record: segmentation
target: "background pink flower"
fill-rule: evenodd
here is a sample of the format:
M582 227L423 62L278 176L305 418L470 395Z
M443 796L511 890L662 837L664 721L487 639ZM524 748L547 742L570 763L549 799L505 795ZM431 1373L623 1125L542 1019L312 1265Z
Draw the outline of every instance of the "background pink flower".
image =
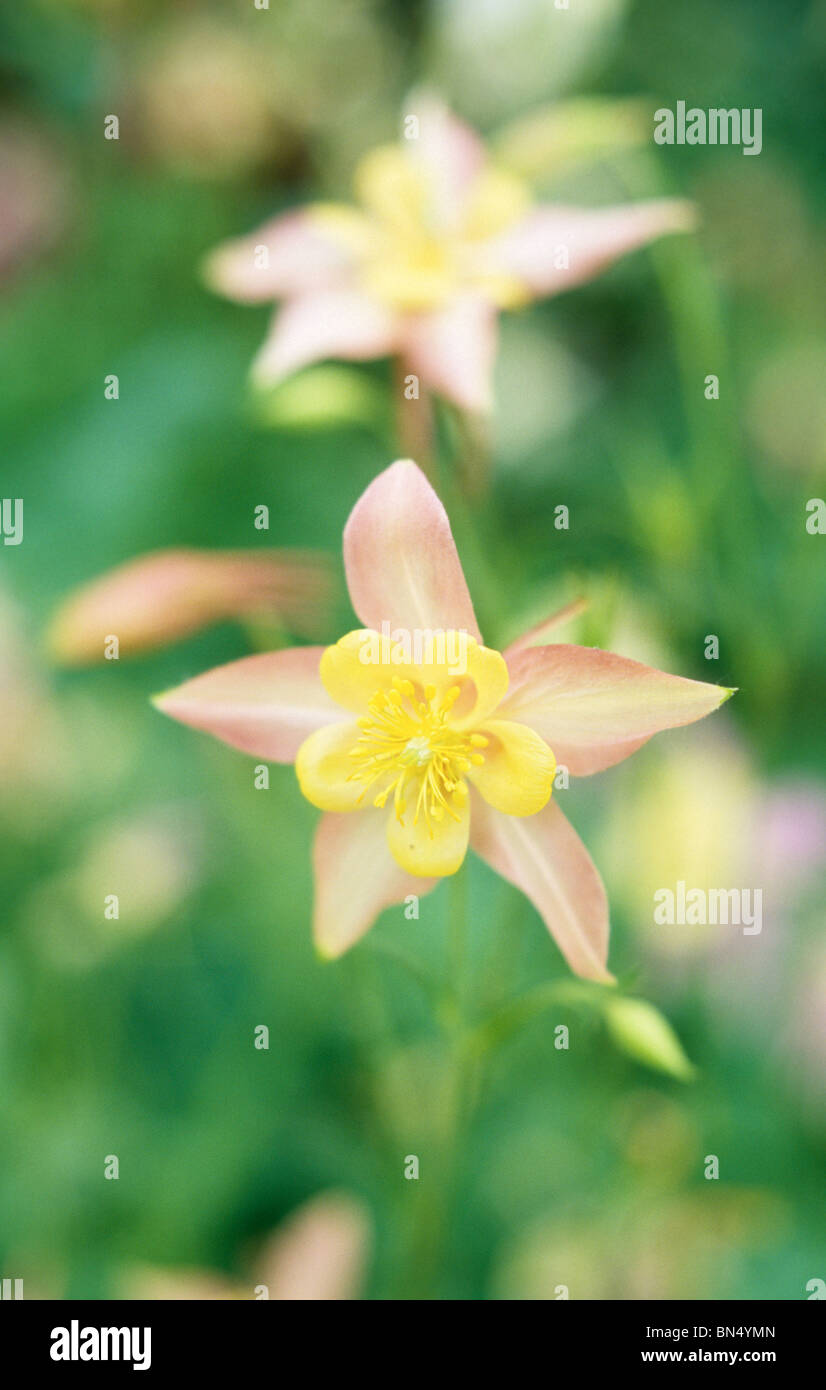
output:
M394 356L427 387L468 411L490 411L498 313L573 287L592 278L619 257L667 233L690 230L694 219L690 205L678 200L655 200L597 209L575 206L534 204L528 186L512 174L491 164L481 139L435 99L420 99L411 138L372 150L359 164L355 177L356 206L318 204L274 218L251 235L220 246L207 260L207 280L215 290L243 304L283 301L252 370L257 384L270 385L312 362L327 358L361 359Z

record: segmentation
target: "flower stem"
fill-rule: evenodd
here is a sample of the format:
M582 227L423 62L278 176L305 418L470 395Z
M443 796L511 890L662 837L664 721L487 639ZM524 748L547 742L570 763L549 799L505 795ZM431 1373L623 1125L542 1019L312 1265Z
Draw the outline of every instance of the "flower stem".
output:
M437 462L435 446L435 426L433 404L428 394L419 383L416 387L416 396L410 396L408 384L410 377L402 357L396 357L393 363L393 389L395 405L396 425L400 455L414 460L433 484L437 484Z
M446 1062L441 1081L441 1105L433 1108L440 1120L432 1158L421 1178L426 1185L413 1241L412 1260L415 1296L431 1300L443 1297L444 1270L461 1174L462 1145L472 1118L478 1093L478 1071L479 1055L471 1044L475 1033L467 1017L468 880L466 868L455 874L450 883L450 917L446 951L446 977L439 1012L446 1035Z
M467 881L468 871L466 866L454 875L450 882L450 912L448 978L447 985L448 991L454 1002L459 1023L461 1025L465 992L465 968L467 953L468 920L467 905Z

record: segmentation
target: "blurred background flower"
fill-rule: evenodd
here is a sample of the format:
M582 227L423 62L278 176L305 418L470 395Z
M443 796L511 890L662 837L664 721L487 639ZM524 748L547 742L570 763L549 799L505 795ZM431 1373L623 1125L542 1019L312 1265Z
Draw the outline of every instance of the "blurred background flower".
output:
M748 1252L775 1247L783 1231L783 1208L767 1192L730 1189L718 1192L712 1189L709 1194L660 1198L652 1203L647 1196L620 1194L605 1214L584 1213L579 1221L552 1220L529 1233L507 1257L495 1287L496 1296L509 1299L552 1300L562 1298L622 1300L686 1300L727 1299L742 1277L742 1264Z
M21 267L35 260L58 242L64 226L68 196L66 173L57 146L46 134L20 116L9 116L0 122L0 281L8 279Z
M435 95L422 91L407 98L405 122L415 122L405 140L365 151L354 172L354 204L318 203L296 208L213 250L204 265L205 278L213 290L243 305L280 301L272 327L251 368L253 381L264 388L323 358L396 358L403 386L435 392L467 412L486 413L493 409L492 381L500 313L587 283L621 257L665 235L693 229L692 205L672 198L595 208L558 202L534 204L527 181L491 160L480 137ZM558 143L564 149L566 130L561 130Z
M143 146L153 158L188 177L238 177L289 158L290 134L278 117L274 66L264 48L229 19L219 22L205 13L195 13L186 18L180 17L152 32L146 41L136 75L135 112Z
M273 621L289 631L307 637L324 632L331 599L331 573L324 556L294 552L213 552L190 550L167 550L131 561L86 585L64 601L52 619L47 641L55 660L70 665L104 660L110 638L118 638L117 659L180 640L227 618Z
M329 1192L313 1198L289 1216L258 1252L247 1284L230 1280L207 1270L137 1269L123 1280L123 1297L159 1300L192 1300L265 1299L281 1301L344 1301L358 1298L362 1289L370 1247L370 1221L362 1203L344 1193Z

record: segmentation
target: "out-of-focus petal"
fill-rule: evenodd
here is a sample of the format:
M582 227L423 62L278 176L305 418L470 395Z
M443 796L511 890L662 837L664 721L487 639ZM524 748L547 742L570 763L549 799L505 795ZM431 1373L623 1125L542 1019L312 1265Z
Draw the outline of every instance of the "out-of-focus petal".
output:
M103 660L105 639L113 634L118 637L120 658L171 643L225 618L254 615L263 611L277 615L303 632L323 613L330 591L329 576L323 557L287 551L227 552L178 549L159 551L130 561L83 586L65 601L54 616L46 639L54 657L67 665Z
M422 896L432 890L437 880L412 877L401 869L391 855L386 838L386 815L372 808L365 811L346 814L327 813L322 817L316 834L313 857L315 878L314 938L319 954L329 959L338 958L360 939L384 909L412 895Z
M253 364L253 379L261 386L271 385L296 370L313 362L331 358L365 360L389 355L397 349L400 326L395 315L375 300L354 289L329 289L307 294L287 301L277 312L269 335Z
M491 266L522 281L536 295L548 295L570 288L595 276L615 260L665 234L692 230L696 220L692 205L680 200L663 199L601 209L591 209L550 205L541 207L529 213L524 220L488 246ZM562 247L567 253L567 265L560 264Z
M643 664L599 649L560 644L522 649L509 660L510 689L498 712L504 718L528 724L551 746L558 763L565 765L573 776L589 775L611 766L633 753L658 731L691 723L718 708L733 692L726 688L669 674Z
M502 720L492 720L481 726L480 733L489 739L482 765L473 765L466 775L486 801L500 811L513 816L526 816L535 814L546 804L551 795L556 764L553 753L534 730L523 724Z
M409 680L417 687L415 697L420 702L428 685L436 687L430 704L436 708L450 689L458 687L460 695L451 706L450 727L457 730L474 727L497 709L508 688L508 671L503 657L460 633L444 633L444 660L439 651L439 638L432 643L434 660L419 663L392 659L402 653L403 648L386 639L383 651L381 635L369 630L357 630L342 637L337 644L326 649L320 664L321 678L330 696L344 708L361 715L366 714L369 701L379 690L393 692L393 680ZM389 654L390 660L381 659Z
M356 196L371 217L384 226L389 234L401 237L418 234L427 214L428 188L426 175L408 155L407 149L396 143L375 147L360 160L355 172L354 181Z
M316 292L341 283L353 268L357 243L367 235L363 220L355 209L320 206L276 217L250 235L227 242L211 253L205 263L204 272L208 286L238 303L261 303L284 297Z
M430 630L463 630L481 643L473 607L445 509L420 469L411 460L401 460L382 472L369 486L353 508L344 531L344 560L349 590L354 609L365 626L381 632L383 622L412 633Z
M608 904L602 880L578 835L552 800L536 815L518 819L500 814L475 795L471 815L471 846L493 869L526 894L540 914L572 970L585 978L610 984L613 978L606 968L609 928Z
M371 1244L371 1224L368 1212L361 1202L344 1192L325 1192L307 1202L288 1217L276 1231L262 1253L258 1266L259 1280L268 1288L270 1301L336 1301L357 1299L362 1291Z
M302 743L318 728L341 721L341 711L325 691L318 674L322 647L302 647L251 656L216 668L155 697L153 702L160 710L183 723L209 733L241 751L275 762L293 762Z
M392 810L385 818L388 844L393 857L401 868L411 875L427 877L445 877L457 872L465 858L469 838L470 816L469 799L459 806L454 805L457 819L446 813L442 821L430 825L423 813L414 822L414 811L417 793L414 785L407 797L407 810L402 824Z
M454 115L444 103L432 93L413 93L408 104L409 111L419 117L419 139L410 141L408 147L412 162L424 172L431 194L430 212L436 226L447 228L455 226L462 214L467 199L485 165L486 157L483 143L470 127Z
M503 653L507 662L524 648L548 644L548 635L563 625L579 616L587 607L587 599L579 598L565 605L514 640Z
M488 165L471 186L463 213L461 227L461 235L471 242L492 240L520 222L527 215L531 202L530 191L525 183L507 171Z
M333 724L317 730L301 745L296 757L296 772L302 793L313 805L325 811L342 812L354 810L363 799L369 807L373 797L366 797L364 783L352 779L354 765L351 754L357 743L361 731L355 722Z
M464 295L454 299L443 309L410 317L406 320L403 337L403 354L406 366L429 387L461 408L476 413L489 412L492 404L492 378L496 347L496 308L481 295Z

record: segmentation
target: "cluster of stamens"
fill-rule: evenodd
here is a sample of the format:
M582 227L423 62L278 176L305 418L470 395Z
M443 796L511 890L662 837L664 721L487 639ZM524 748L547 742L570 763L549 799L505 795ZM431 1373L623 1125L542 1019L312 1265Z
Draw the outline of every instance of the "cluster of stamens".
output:
M396 818L402 825L408 806L406 797L414 792L413 825L423 818L432 839L435 824L443 821L446 814L458 821L469 790L463 774L484 762L482 751L490 741L482 734L452 730L447 721L462 689L453 685L437 700L437 689L432 683L423 688L424 699L411 680L394 677L390 688L378 690L368 703L369 715L357 720L361 733L350 753L354 767L347 780L365 782L359 802L376 783L381 785L373 800L374 807L384 807L392 795Z

